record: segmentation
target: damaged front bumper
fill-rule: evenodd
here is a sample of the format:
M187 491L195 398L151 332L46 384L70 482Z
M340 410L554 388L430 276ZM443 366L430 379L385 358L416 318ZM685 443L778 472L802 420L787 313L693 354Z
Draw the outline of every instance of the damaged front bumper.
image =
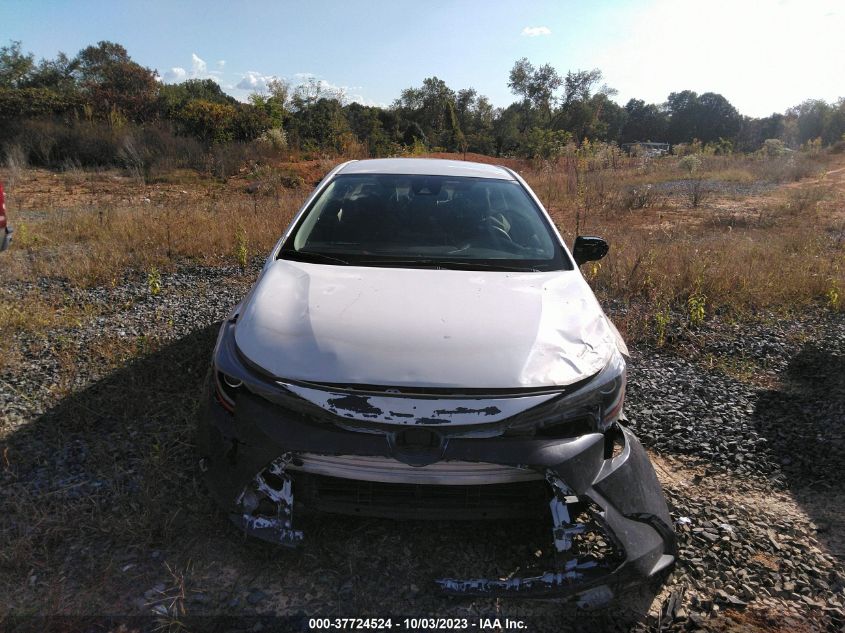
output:
M612 504L618 500L615 482L601 494L594 488L586 493L578 494L567 486L560 477L557 469L549 468L545 476L552 491L550 506L552 521L552 533L556 560L555 569L538 575L503 579L443 579L436 581L446 593L457 595L542 597L571 596L577 598L579 606L594 607L606 603L626 590L661 578L670 571L676 559L674 535L665 516L640 512L625 514ZM609 551L595 553L582 549L587 542L579 540L585 533L596 528L613 543Z
M575 596L582 605L602 604L625 589L665 575L675 561L675 541L668 510L653 469L641 444L627 428L616 425L606 433L588 433L575 437L559 439L504 437L451 437L439 448L438 464L478 464L505 468L494 471L501 477L518 476L544 487L548 493L555 557L553 569L531 576L504 580L481 578L450 578L437 581L443 592L456 595L544 597ZM325 456L324 464L332 464L332 456L356 457L385 460L395 459L395 445L387 434L347 429L334 424L317 423L305 413L293 411L247 391L240 394L234 414L223 409L211 388L201 418L198 445L209 487L236 525L247 534L285 546L297 546L304 536L293 524L294 507L310 505L297 499L299 483L305 489L310 456ZM611 553L599 555L582 546L581 535L588 530L599 530ZM473 510L462 518L483 518L484 512ZM430 467L414 467L419 473Z

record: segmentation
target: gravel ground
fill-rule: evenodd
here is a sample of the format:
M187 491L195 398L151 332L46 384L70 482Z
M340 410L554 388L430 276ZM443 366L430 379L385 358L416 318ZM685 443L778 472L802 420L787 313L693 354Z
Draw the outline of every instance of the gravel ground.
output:
M6 544L0 547L0 615L34 613L147 615L166 625L195 616L222 614L254 617L248 626L303 625L303 614L345 616L398 614L527 618L533 630L630 628L612 613L584 616L555 603L443 599L430 583L448 567L460 576L485 565L504 575L544 542L545 521L529 525L416 524L368 519L303 518L310 544L292 553L242 539L213 507L193 470L192 418L218 323L245 292L258 267L244 276L232 269L186 268L162 277L162 293L152 297L144 279L128 277L114 288L77 289L50 280L7 288L5 300L34 291L86 307L95 315L79 324L15 337L19 358L0 373L0 508L0 527ZM631 426L650 450L669 500L679 537L680 560L670 581L651 600L648 616L633 628L657 630L840 630L845 626L844 499L840 480L845 446L845 317L814 312L792 320L768 320L741 326L711 322L696 332L676 332L665 349L634 348L630 364L627 413ZM275 614L288 620L261 620Z

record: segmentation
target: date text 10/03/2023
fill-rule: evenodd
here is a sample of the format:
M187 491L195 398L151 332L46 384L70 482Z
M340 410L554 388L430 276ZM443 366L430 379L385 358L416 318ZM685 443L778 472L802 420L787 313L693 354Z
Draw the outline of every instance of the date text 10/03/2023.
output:
M524 620L505 618L434 618L422 617L420 618L310 618L308 622L309 629L313 631L324 630L423 630L444 631L467 630L483 630L496 631L507 630L526 631L528 627Z

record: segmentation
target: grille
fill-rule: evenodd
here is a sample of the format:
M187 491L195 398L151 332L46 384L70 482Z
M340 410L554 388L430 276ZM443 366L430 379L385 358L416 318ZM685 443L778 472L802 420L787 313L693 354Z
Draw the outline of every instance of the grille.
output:
M425 485L454 485L477 486L543 479L543 475L530 469L489 463L448 460L440 461L421 467L414 467L392 458L375 456L323 455L308 453L298 453L297 462L289 465L289 470L345 479Z
M477 485L426 485L376 482L337 478L300 472L294 474L294 496L296 503L317 511L384 517L422 519L492 519L525 517L548 512L549 491L544 481L529 481L499 484Z

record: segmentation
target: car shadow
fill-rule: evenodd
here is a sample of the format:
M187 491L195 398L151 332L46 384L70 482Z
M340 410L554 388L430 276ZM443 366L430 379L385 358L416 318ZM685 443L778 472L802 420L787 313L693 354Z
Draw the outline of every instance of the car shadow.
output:
M845 356L807 343L791 360L780 378L780 387L759 393L753 417L755 428L766 440L768 449L781 469L783 482L817 526L819 540L840 558L845 557L841 532L845 526L841 477L845 450Z
M292 551L243 537L214 506L200 478L193 449L195 423L218 323L195 331L121 367L83 389L67 396L41 415L8 435L1 443L0 530L9 537L3 549L4 578L0 583L11 612L45 615L56 613L139 615L157 609L160 618L271 613L353 615L491 614L527 618L535 630L565 630L567 620L578 630L618 628L647 610L656 591L647 588L621 601L609 625L606 611L590 617L558 603L446 598L438 592L433 579L452 573L458 577L486 572L501 577L528 572L537 550L551 546L550 517L523 522L416 522L319 515L297 519L307 538L305 546ZM39 620L36 629L49 630L48 622Z

